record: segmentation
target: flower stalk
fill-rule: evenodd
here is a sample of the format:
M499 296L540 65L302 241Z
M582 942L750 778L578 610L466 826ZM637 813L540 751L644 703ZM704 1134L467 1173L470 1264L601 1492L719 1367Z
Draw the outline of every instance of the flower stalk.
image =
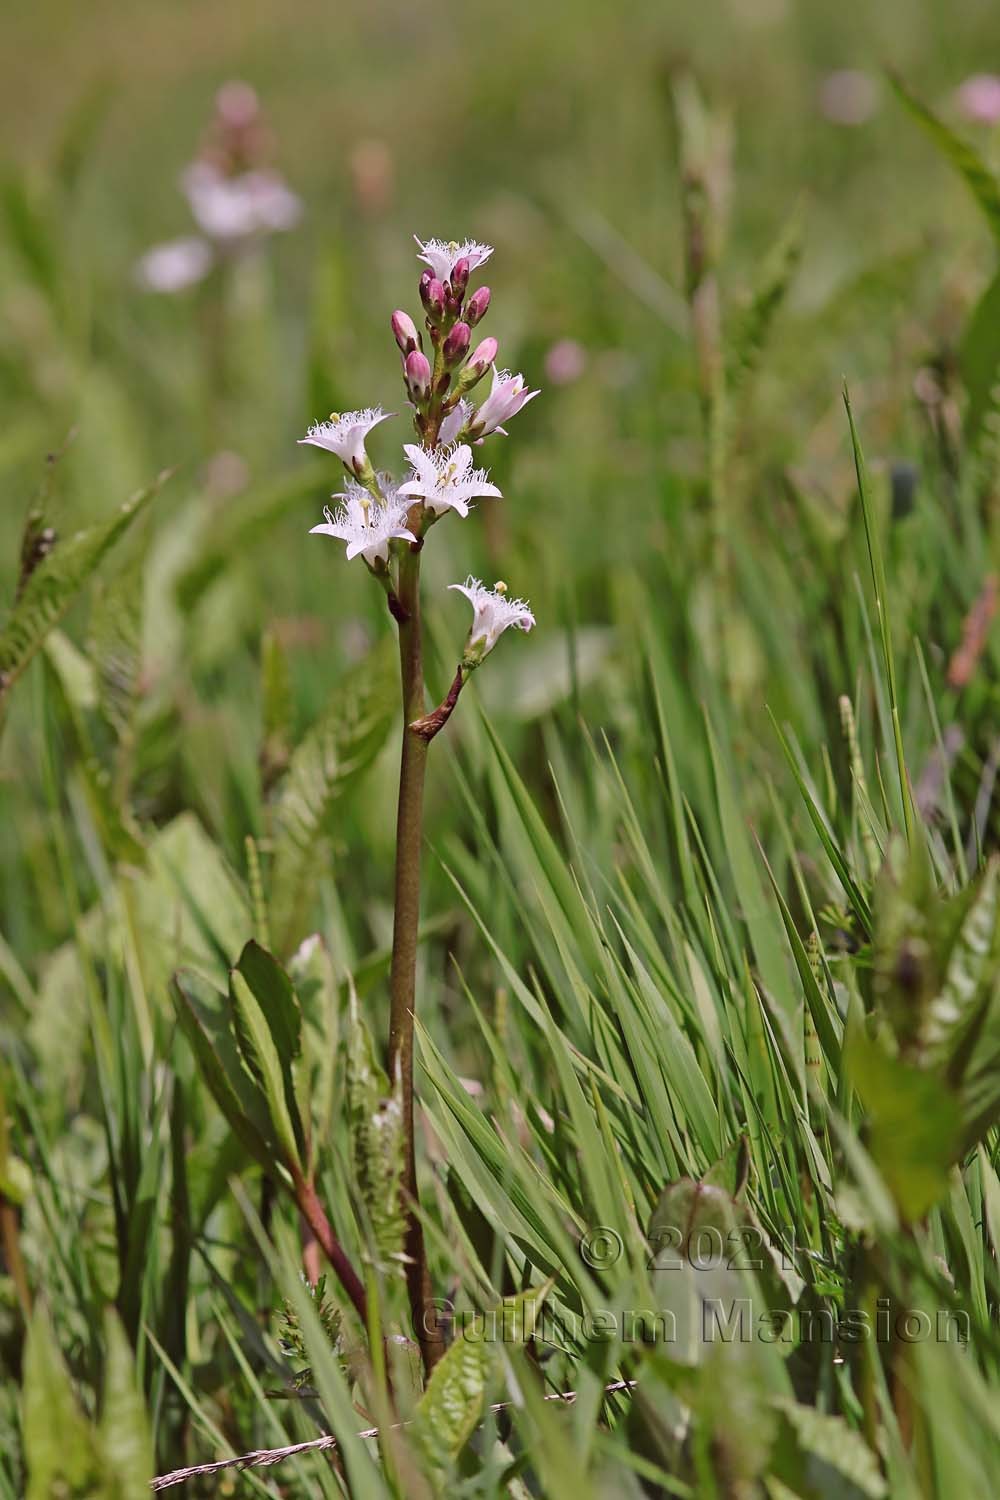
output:
M403 445L411 473L401 484L374 468L365 447L370 434L388 415L379 407L369 407L314 423L302 441L334 453L348 473L347 487L333 497L341 503L311 530L345 542L348 560L360 556L384 592L398 631L402 727L397 815L387 1074L400 1080L402 1131L401 1210L405 1217L406 1278L412 1323L428 1375L444 1352L437 1321L419 1207L413 1076L424 791L429 744L450 719L468 675L479 667L508 626L531 630L535 620L524 600L508 598L503 582L489 590L473 577L455 586L473 607L473 623L448 693L437 709L426 713L420 583L422 551L430 528L451 513L464 521L476 500L503 498L485 470L474 468L472 445L495 433L533 397L521 376L495 372L497 342L488 336L471 349L471 331L491 305L488 287L469 292L470 277L493 253L488 245L418 240L426 268L418 285L430 358L424 352L424 337L406 311L397 308L390 320L418 442ZM333 1234L307 1197L302 1210L322 1245ZM493 387L478 411L466 397L490 368Z
M421 1222L414 1208L418 1200L414 1115L413 1064L424 795L428 741L410 729L410 721L422 715L425 701L420 604L420 544L415 544L399 561L398 601L406 617L398 621L403 724L397 811L393 938L390 979L389 1076L401 1078L404 1154L402 1184L407 1210L406 1238L407 1280L411 1312L426 1372L430 1371L444 1350L432 1336L434 1325L432 1294Z

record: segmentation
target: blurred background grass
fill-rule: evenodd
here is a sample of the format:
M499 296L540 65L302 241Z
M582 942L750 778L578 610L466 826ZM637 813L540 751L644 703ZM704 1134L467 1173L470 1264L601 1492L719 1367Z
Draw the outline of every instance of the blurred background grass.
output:
M6 417L0 459L6 495L0 575L12 588L19 530L46 453L76 435L55 471L50 505L59 531L95 518L166 464L180 468L152 524L167 536L147 588L146 651L176 699L189 666L201 676L189 745L216 734L249 779L255 751L249 726L262 610L290 636L299 716L311 719L340 668L380 626L379 600L325 543L305 539L334 476L308 472L295 438L330 407L400 403L387 316L393 305L414 306L416 273L411 234L476 235L493 243L491 328L507 362L546 390L489 458L507 495L496 557L476 527L449 533L429 563L432 590L468 571L502 570L536 605L544 632L558 622L606 626L633 570L680 602L704 553L698 401L682 296L682 225L668 80L680 64L693 66L712 104L735 119L734 192L723 283L728 316L744 305L766 252L797 208L804 222L804 254L765 364L737 421L730 516L748 587L783 556L781 636L791 642L812 631L813 607L783 515L789 473L808 497L805 510L828 541L842 536L853 485L838 398L842 375L854 384L874 466L922 458L926 437L911 382L924 364L950 355L967 310L989 275L991 251L966 195L893 100L878 70L888 63L948 113L954 87L988 58L993 32L988 4L792 4L785 0L716 0L703 6L516 3L495 14L478 7L386 5L41 4L8 13L0 69L0 118L10 150L1 263L5 311L0 374ZM132 269L147 247L191 229L177 177L199 146L219 83L237 76L255 85L275 133L275 161L307 207L301 227L272 241L235 286L229 385L221 403L207 391L203 302L199 290L158 298L137 287ZM158 812L189 801L225 825L220 757L193 753L192 767ZM822 106L830 72L862 70L874 95L863 124L838 124ZM754 729L768 673L760 623L743 643L741 726ZM659 620L695 699L703 691L677 615L698 635L698 604L664 602ZM176 609L166 582L228 544L238 550L212 588L189 591ZM292 489L250 540L235 529L249 502L272 478ZM563 338L580 344L582 369L561 387L546 377L546 354ZM404 435L399 421L377 434L375 460L388 463ZM792 673L769 687L779 712L798 689ZM35 770L30 715L19 731L29 779ZM3 791L15 827L26 802L9 780ZM389 828L377 818L368 835L384 854ZM532 675L531 656L495 681ZM46 934L23 930L29 954ZM5 876L18 888L14 849Z
M453 1067L474 1079L490 1071L452 956L473 992L492 1004L502 980L443 865L457 871L521 976L539 969L561 1002L559 942L531 906L536 873L473 704L487 705L548 825L602 894L618 875L650 891L619 784L590 742L608 736L675 910L684 861L672 844L653 701L657 694L720 913L746 946L747 891L733 875L732 828L750 820L784 886L821 908L839 897L765 712L787 721L856 855L860 817L837 696L855 693L869 780L898 824L879 679L862 598L869 574L840 388L849 378L885 529L908 761L915 782L934 765L936 723L960 733L954 775L962 838L994 843L996 641L960 693L947 683L947 664L995 559L995 476L958 475L924 398L930 371L950 398L961 332L996 260L973 201L893 97L880 69L889 65L953 122L955 87L996 60L996 18L986 2L715 0L701 4L392 4L40 3L6 12L0 54L0 124L7 147L0 207L0 592L12 596L25 511L42 485L45 517L62 536L105 515L165 465L178 470L108 572L96 601L141 580L143 649L132 807L151 843L181 813L194 812L208 836L172 848L183 875L205 876L204 902L238 929L248 912L219 894L217 845L244 891L248 833L261 839L267 877L268 795L260 780L263 633L287 655L296 743L352 663L389 630L381 593L326 540L306 536L339 474L295 440L327 411L379 403L401 414L372 437L375 463L397 467L406 431L389 312L417 305L414 235L476 237L495 245L489 326L507 363L544 392L483 455L506 496L495 522L440 526L426 557L431 690L445 689L467 618L443 585L470 572L507 578L539 616L531 639L504 642L437 746L430 781L422 1015ZM71 941L78 912L116 913L121 882L80 792L86 760L51 660L15 689L0 760L0 905L3 911L2 1038L39 1089L40 1112L95 1209L90 1244L100 1291L115 1296L101 1128L114 1134L115 1105L98 1101L89 1014ZM725 502L728 593L718 594L697 379L684 296L682 196L670 84L682 66L735 125L730 223L720 274L726 328L735 326L792 215L802 220L802 257L758 371L733 403ZM227 291L227 367L221 388L211 356L211 288L155 297L135 283L135 263L152 244L192 231L178 176L199 147L220 83L250 81L275 132L275 162L305 206L302 224L237 265ZM390 745L329 827L334 850L296 935L320 928L341 970L384 948L389 932L396 745ZM140 893L154 1021L131 1061L142 1160L160 1139L153 1104L174 1025L160 982L176 960L170 922L181 898L160 866ZM187 1352L225 1416L234 1366L208 1333ZM871 97L857 125L830 118L830 74L856 70ZM526 1093L551 1100L548 1051L519 1015ZM109 1008L130 992L113 933L96 966ZM725 1006L743 986L703 932ZM89 595L68 618L67 637L86 644L96 618ZM917 478L911 506L891 507L892 468ZM62 1314L85 1345L90 1307L83 1295ZM35 1214L26 1235L41 1267L53 1253ZM244 1303L257 1306L253 1253L240 1268ZM232 1420L233 1442L261 1439L260 1424ZM704 738L706 708L723 749L714 767ZM191 1326L212 1319L203 1278ZM246 1225L232 1212L222 1227L247 1246ZM932 693L925 695L913 639L927 659ZM994 160L997 139L964 124ZM937 795L934 852L946 839ZM837 949L841 912L823 927ZM22 1120L25 1156L41 1150Z

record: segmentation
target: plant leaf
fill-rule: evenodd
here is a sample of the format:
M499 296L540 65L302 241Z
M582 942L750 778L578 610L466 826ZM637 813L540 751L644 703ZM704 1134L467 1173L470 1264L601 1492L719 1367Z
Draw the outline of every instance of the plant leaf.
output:
M381 1265L401 1261L406 1229L400 1194L404 1162L403 1117L400 1079L390 1091L389 1079L377 1061L370 1031L359 1013L356 996L351 994L347 1043L347 1111L354 1166L371 1225L375 1251Z
M218 1106L238 1138L258 1163L267 1168L274 1166L275 1141L270 1124L266 1099L259 1084L243 1064L232 1028L232 1015L228 997L190 971L181 970L173 978L171 990L180 1024L191 1046L203 1078Z
M106 1313L104 1325L106 1355L100 1426L101 1445L107 1472L106 1493L108 1500L147 1500L150 1482L154 1474L153 1451L145 1405L138 1386L132 1352L121 1324L114 1312L110 1310Z
M271 931L278 953L285 953L293 944L308 916L307 887L312 878L319 846L328 829L331 812L355 780L365 771L378 753L397 714L395 649L389 638L349 672L339 684L327 709L294 751L274 812L274 853L271 872Z
M47 1310L40 1304L34 1313L29 1330L24 1358L23 1437L28 1476L27 1500L51 1500L54 1495L70 1500L92 1500L107 1493L102 1486L102 1466L95 1435L77 1403Z
M963 178L996 237L1000 240L1000 183L974 146L959 136L930 109L914 96L898 76L889 72L889 81L895 93L914 119L921 125L943 154Z
M494 1310L476 1314L468 1326L464 1326L437 1366L415 1411L407 1435L421 1459L429 1478L442 1484L482 1416L488 1387L505 1345L520 1344L532 1336L538 1312L552 1284L504 1299Z
M56 545L30 575L0 637L0 703L35 655L50 630L68 610L82 587L100 564L105 555L150 503L170 475L165 471L147 488L134 494L109 520L97 524Z

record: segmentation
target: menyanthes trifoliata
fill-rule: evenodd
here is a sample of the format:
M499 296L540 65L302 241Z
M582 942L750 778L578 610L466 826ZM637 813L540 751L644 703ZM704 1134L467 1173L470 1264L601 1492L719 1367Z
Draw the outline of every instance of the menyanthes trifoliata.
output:
M503 498L500 489L488 481L488 471L474 468L472 450L466 443L450 448L437 448L429 451L415 444L406 444L403 449L413 468L413 477L398 488L400 496L421 499L436 517L451 509L464 518L468 516L470 499L485 497Z

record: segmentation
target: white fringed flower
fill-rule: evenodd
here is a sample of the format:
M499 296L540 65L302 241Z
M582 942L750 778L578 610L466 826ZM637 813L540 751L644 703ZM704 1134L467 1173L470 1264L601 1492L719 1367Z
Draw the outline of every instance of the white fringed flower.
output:
M328 421L313 424L299 443L313 445L336 454L347 468L357 473L363 472L368 464L365 443L368 433L377 425L393 414L383 412L381 407L358 410L344 414L332 414Z
M448 242L432 239L422 243L415 234L414 238L422 253L417 257L428 266L436 278L443 282L449 282L456 263L461 259L468 259L470 272L486 263L493 253L493 247L469 240L459 243L454 241Z
M370 567L377 561L387 563L390 543L394 538L416 543L417 537L406 527L408 505L390 488L381 502L375 501L363 486L349 481L347 490L334 498L343 502L333 511L324 507L325 522L311 528L310 534L325 534L347 542L347 560L361 555Z
M494 366L490 393L476 412L472 414L468 424L470 434L477 438L496 432L507 435L503 424L516 414L540 392L527 390L523 375L504 370L499 372Z
M452 584L449 588L463 593L472 606L474 617L465 648L465 666L477 666L493 649L502 633L511 626L529 632L536 624L535 618L525 600L508 598L505 584L499 582L492 590L486 588L479 579L469 576L464 584Z
M301 215L301 203L277 172L258 170L227 176L211 162L197 161L187 168L182 177L182 185L195 220L209 238L223 245L249 240L261 235L289 230L297 223Z
M405 444L404 450L413 468L414 477L399 487L398 495L422 500L437 516L452 508L464 519L468 515L470 499L480 497L503 498L500 489L489 482L487 470L474 469L472 450L467 444L428 451L415 444Z

